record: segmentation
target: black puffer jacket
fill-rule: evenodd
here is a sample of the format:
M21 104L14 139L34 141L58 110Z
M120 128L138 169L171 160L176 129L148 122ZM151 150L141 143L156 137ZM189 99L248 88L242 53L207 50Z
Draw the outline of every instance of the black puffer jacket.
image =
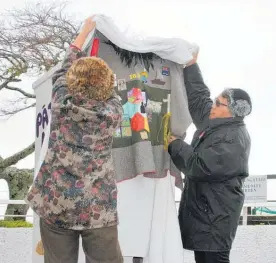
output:
M181 140L176 140L169 145L169 152L175 165L185 174L185 185L181 200L179 211L179 220L183 244L183 248L197 251L227 251L231 249L232 242L235 236L238 223L244 200L244 194L242 188L244 178L248 176L248 161L250 149L250 138L242 118L209 119L212 103L209 90L204 83L199 68L197 64L184 69L184 74L189 104L189 108L193 121L197 128L191 146Z

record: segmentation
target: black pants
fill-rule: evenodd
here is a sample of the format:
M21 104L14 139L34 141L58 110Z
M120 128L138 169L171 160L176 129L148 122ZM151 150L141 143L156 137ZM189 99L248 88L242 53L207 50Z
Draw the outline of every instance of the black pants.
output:
M229 254L230 256L230 251L218 252L208 252L196 251L194 252L195 256L195 259L196 263L230 263Z
M143 258L141 257L133 257L133 263L143 263Z

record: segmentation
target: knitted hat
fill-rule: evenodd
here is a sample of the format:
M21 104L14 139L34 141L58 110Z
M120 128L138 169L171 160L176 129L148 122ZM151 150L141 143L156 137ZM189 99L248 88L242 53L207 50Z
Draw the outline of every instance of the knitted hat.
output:
M83 57L73 62L66 75L66 81L68 88L69 93L72 95L80 95L88 99L92 99L100 101L105 101L109 99L112 95L114 88L114 74L105 61L97 57Z
M231 89L227 89L222 93L222 97L227 98L228 102L228 106L231 112L234 117L244 117L250 114L252 110L252 104L251 99L247 92L241 89L235 89L229 88Z

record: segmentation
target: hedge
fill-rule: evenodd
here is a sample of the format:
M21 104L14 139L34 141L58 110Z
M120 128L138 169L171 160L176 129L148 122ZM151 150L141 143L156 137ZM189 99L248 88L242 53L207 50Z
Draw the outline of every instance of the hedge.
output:
M0 228L29 228L33 227L33 224L27 222L22 220L21 222L21 220L13 221L4 220L0 220Z

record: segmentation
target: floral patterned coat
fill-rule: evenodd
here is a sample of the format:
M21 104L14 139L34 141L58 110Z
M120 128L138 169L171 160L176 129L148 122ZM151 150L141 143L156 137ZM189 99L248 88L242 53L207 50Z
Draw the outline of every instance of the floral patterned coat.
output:
M117 190L115 180L115 173L111 154L113 133L120 125L122 113L122 107L119 99L115 96L106 101L89 100L79 97L72 97L67 92L66 80L65 76L73 61L85 55L75 47L70 47L65 56L61 69L56 72L53 77L52 114L51 130L48 149L45 159L35 180L27 196L26 200L35 212L48 223L64 228L79 230L111 226L117 224Z

